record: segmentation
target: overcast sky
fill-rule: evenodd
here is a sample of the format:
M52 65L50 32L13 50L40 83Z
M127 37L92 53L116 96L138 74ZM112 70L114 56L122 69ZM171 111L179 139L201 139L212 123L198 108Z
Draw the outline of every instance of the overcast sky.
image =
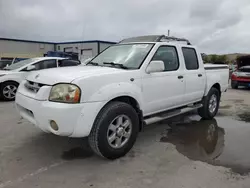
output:
M66 41L100 39L101 40L118 41L125 37L135 36L149 34L166 34L169 28L171 31L171 35L188 38L192 43L200 48L202 52L209 53L215 53L250 52L250 0L122 0L39 0L0 0L0 37L58 42Z

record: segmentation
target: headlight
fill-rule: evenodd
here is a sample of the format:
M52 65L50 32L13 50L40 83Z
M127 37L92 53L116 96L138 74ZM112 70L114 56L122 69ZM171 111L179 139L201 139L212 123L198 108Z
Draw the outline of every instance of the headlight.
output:
M54 102L71 103L78 103L80 102L80 98L81 94L80 88L75 85L71 84L58 84L53 86L50 93L49 100Z

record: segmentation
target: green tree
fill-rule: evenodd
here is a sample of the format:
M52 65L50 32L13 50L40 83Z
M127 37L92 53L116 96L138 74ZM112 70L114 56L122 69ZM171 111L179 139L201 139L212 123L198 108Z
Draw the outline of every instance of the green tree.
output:
M221 55L217 57L217 62L221 62L226 63L227 61L227 56L225 55Z
M202 57L204 63L209 63L210 61L210 60L209 56L205 55L203 56Z
M214 54L210 56L210 62L213 63L217 62L218 56L219 55Z

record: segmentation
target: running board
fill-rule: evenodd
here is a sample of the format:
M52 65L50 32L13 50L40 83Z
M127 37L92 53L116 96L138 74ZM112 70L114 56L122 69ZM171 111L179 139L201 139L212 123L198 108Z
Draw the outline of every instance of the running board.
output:
M189 112L202 107L204 105L200 104L195 104L197 105L194 105L182 108L183 109L178 109L173 111L162 113L153 117L148 118L144 120L146 124L146 125L155 123L163 120L166 119L182 114Z

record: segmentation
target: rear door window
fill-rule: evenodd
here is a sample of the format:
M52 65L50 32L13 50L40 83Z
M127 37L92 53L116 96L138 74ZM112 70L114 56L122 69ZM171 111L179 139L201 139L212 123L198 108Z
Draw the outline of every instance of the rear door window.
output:
M78 61L74 60L70 60L66 59L67 60L59 60L58 63L59 68L60 67L75 66L82 64Z
M191 48L183 47L182 50L185 62L186 69L189 70L195 70L199 69L199 64L196 52L197 51L193 48Z

